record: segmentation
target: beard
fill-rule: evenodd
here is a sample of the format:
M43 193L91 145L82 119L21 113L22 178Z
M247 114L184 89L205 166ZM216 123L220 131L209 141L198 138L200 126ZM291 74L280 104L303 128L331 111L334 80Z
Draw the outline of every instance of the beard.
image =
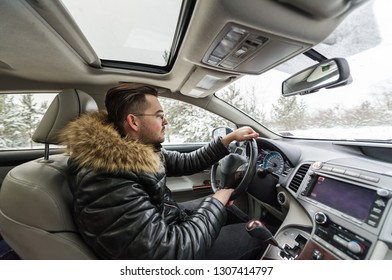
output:
M143 129L140 134L140 138L139 138L141 142L147 144L158 145L164 142L165 140L165 135L164 130L163 128L159 134L155 132L155 133L149 130L145 129Z

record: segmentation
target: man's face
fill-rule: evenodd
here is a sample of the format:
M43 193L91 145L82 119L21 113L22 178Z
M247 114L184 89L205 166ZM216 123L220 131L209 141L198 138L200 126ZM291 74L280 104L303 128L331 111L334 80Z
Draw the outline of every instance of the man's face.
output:
M165 141L165 127L168 123L167 119L163 115L163 109L156 96L151 95L147 94L146 98L150 106L143 112L143 116L139 116L141 124L139 135L139 139L144 143L149 144L159 144Z

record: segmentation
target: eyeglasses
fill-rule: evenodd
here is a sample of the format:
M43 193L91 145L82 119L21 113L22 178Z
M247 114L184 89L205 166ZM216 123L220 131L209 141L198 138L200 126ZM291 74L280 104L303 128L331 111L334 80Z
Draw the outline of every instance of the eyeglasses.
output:
M165 117L164 113L147 114L138 114L136 113L132 115L137 116L141 116L139 117L148 116L156 116L154 117L159 118L163 121L165 118Z

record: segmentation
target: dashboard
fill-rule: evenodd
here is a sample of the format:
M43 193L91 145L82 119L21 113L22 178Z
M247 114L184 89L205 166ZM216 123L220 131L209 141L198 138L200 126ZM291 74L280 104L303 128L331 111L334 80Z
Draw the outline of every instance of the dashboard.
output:
M392 186L392 163L387 160L386 153L391 153L391 148L385 147L385 154L380 152L380 147L368 146L364 147L357 143L325 143L314 141L308 142L304 145L295 141L258 139L258 168L266 169L278 179L276 187L278 206L264 205L283 219L282 224L274 236L279 244L291 253L290 257L277 247L270 245L264 255L263 259L291 259L293 255L297 259L342 259L355 260L378 259L392 259L392 212L391 208ZM264 182L260 181L258 187L263 188ZM257 195L255 199L262 200Z

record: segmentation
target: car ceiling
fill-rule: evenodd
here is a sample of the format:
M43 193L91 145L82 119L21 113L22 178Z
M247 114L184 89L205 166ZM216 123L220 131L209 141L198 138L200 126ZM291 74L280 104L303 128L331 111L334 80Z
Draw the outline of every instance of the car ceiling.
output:
M167 95L182 100L194 97L193 93L198 92L198 97L206 97L245 74L260 74L290 58L306 51L327 37L339 24L347 14L365 1L325 0L310 1L302 0L289 1L285 0L198 0L194 2L194 10L176 60L170 72L161 74L114 68L102 67L99 59L71 17L65 13L60 1L44 0L1 0L0 5L0 36L1 40L0 59L0 74L1 92L30 90L44 91L59 90L72 87L87 91L99 100L107 89L121 82L138 82L162 87L162 95ZM270 43L253 53L232 70L208 65L202 61L206 55L221 37L222 31L230 25L239 26L268 38ZM214 83L210 86L200 86L200 81L206 77L213 77Z

